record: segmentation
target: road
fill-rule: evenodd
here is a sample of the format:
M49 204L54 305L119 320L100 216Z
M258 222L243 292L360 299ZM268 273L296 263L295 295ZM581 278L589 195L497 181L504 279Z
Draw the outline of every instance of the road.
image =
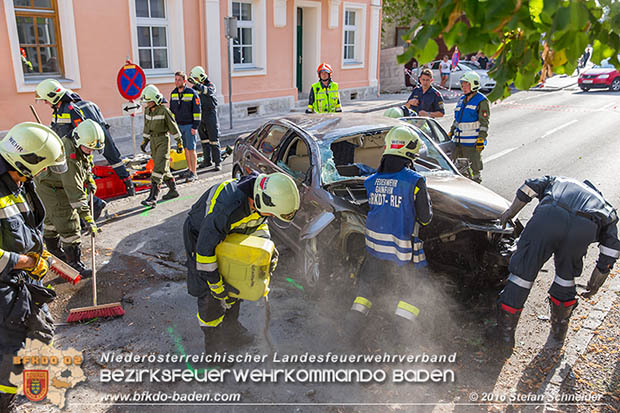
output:
M187 210L207 187L230 176L230 160L226 161L222 173L203 172L196 183L180 185L181 197L145 212L138 204L145 195L113 201L108 208L109 219L102 223L103 232L97 239L97 262L100 272L99 303L122 301L127 315L119 319L79 326L58 325L56 342L61 348L72 347L85 352L84 369L89 381L68 393L69 411L152 411L153 407L144 405L131 407L118 403L100 403L104 394L149 391L239 392L246 406L214 406L209 411L291 411L377 411L370 403L389 403L392 410L431 410L432 406L411 405L417 403L446 403L435 411L486 410L486 406L467 405L474 391L478 395L505 395L512 391L535 394L546 386L547 374L537 377L535 370L553 370L559 351L545 346L550 326L545 296L553 274L552 262L547 264L536 281L517 331L517 348L506 363L483 340L485 316L468 315L476 311L439 294L444 305L431 306L427 311L438 313L433 331L418 331L414 353L440 354L456 352L458 360L452 367L456 372L456 381L446 384L353 384L233 383L192 384L100 383L99 376L103 368L162 368L138 363L108 363L101 360L102 352L149 354L153 353L200 354L203 350L202 334L197 325L195 300L186 293L181 229ZM525 178L544 174L563 175L592 180L613 204L620 205L620 189L615 178L620 174L620 147L617 143L620 108L618 93L564 90L557 92L519 92L503 102L492 105L489 144L484 153L483 184L510 200ZM270 335L279 354L342 352L337 339L340 317L337 312L346 310L348 302L313 303L295 284L296 265L288 251L281 251L281 260L270 295L271 313ZM241 320L258 337L255 344L243 350L253 354L269 354L270 348L263 336L265 303L244 303ZM60 283L56 285L60 298L51 306L54 313L61 318L71 308L89 305L90 285L88 280L75 286ZM579 330L581 317L586 318L595 303L581 302L568 331ZM288 368L300 365L273 362L242 364L238 368ZM591 273L597 250L592 246L585 261L584 274ZM525 222L529 218L534 205L529 205L520 215ZM391 331L380 325L374 334L387 336ZM204 406L187 406L183 411L205 411ZM439 121L448 128L452 121L450 114ZM392 372L400 367L388 363L385 371ZM310 368L326 368L332 365L305 365ZM447 105L448 115L454 111L453 103ZM574 341L570 340L565 348L567 354ZM285 405L268 407L272 402Z

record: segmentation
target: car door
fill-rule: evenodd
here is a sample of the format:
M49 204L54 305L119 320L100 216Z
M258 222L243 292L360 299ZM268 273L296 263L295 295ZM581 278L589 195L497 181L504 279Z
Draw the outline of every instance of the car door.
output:
M244 168L244 173L247 174L253 171L260 173L270 173L278 171L273 161L276 157L280 149L280 146L286 136L289 132L289 128L284 125L278 124L272 124L267 126L260 132L258 137L253 143L253 149L244 153L242 161Z

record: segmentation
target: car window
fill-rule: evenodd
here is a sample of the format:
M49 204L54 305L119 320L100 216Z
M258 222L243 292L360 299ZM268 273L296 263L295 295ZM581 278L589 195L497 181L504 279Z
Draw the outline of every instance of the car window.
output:
M311 175L311 167L312 163L311 158L311 153L307 145L302 138L295 134L292 134L283 144L278 156L276 164L294 178L305 182Z
M258 141L258 145L257 149L267 157L267 158L272 159L272 156L276 153L279 146L283 138L289 130L285 127L280 125L272 125L269 127L264 129L261 133L261 137Z
M419 128L431 137L434 138L434 131L432 130L428 120L427 119L419 118L409 118L405 119L402 120L404 120L410 124Z
M433 62L432 69L434 70L438 70L439 68L440 63L439 61L434 63Z
M439 143L444 143L448 141L450 141L450 139L448 135L443 128L441 128L437 122L433 120L429 120L428 122L431 127L432 131L434 132L432 136L436 138Z

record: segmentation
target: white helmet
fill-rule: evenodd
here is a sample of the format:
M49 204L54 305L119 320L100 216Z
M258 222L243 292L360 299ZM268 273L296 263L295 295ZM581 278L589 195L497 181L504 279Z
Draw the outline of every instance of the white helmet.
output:
M79 124L78 127L73 130L73 137L78 146L82 145L93 150L103 150L105 143L105 135L103 130L99 124L91 119L87 119Z
M206 80L207 80L208 76L203 67L201 66L195 66L190 72L189 78L195 82L193 83L202 83Z
M45 79L39 83L36 87L36 93L35 100L45 100L54 105L67 93L68 89L64 88L57 80L53 79Z
M160 105L163 101L163 96L159 90L155 85L150 84L145 87L141 94L140 98L142 103L154 102L156 105Z
M54 173L64 173L67 169L65 154L63 145L61 140L54 131L47 127L33 122L23 122L11 128L7 134L0 142L0 155L21 174L28 178L32 178L48 167Z
M257 210L261 213L270 213L284 221L291 222L300 205L300 196L295 182L289 176L278 172L270 174L260 174L257 178L254 187L254 204Z

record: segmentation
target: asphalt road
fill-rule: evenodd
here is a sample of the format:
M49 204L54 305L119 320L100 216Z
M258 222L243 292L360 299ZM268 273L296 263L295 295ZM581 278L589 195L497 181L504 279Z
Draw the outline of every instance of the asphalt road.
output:
M453 348L455 339L466 336L462 351L467 353L455 384L448 389L445 385L381 386L262 384L241 384L185 385L100 383L99 374L102 368L152 368L144 363L104 363L100 358L103 351L145 354L154 353L199 354L202 350L202 335L197 326L195 300L187 295L184 279L185 275L181 231L187 210L208 186L230 176L230 160L226 160L222 173L203 171L198 182L180 185L181 197L145 212L138 202L147 195L113 201L108 208L110 219L100 225L104 230L97 239L97 261L100 272L99 302L122 301L126 314L122 319L85 325L58 327L56 342L63 348L70 346L85 352L84 369L90 381L69 392L70 411L125 411L131 407L117 403L110 409L111 402L99 403L105 394L149 390L158 391L234 391L242 393L244 402L259 403L375 402L464 403L472 390L500 394L516 389L520 391L540 391L543 383L532 389L524 388L522 377L536 367L549 332L549 321L538 316L549 314L545 298L553 273L552 263L547 264L536 281L517 332L518 345L508 363L494 358L479 338L483 327L458 324L458 317L436 327L449 331L449 342L425 343L418 350L439 353L447 348ZM520 92L501 103L492 106L489 144L484 153L483 184L510 200L525 178L544 174L563 175L592 180L613 204L620 206L620 188L615 181L620 172L620 147L617 143L620 108L618 94L565 90L556 92ZM282 264L270 295L272 303L271 335L278 351L291 354L307 351L320 354L334 349L334 331L339 325L329 313L334 307L308 302L293 283L285 281L296 268L286 251L281 251ZM63 315L70 308L88 305L90 285L87 280L75 286L60 283L57 287L60 298L51 308L56 315ZM242 321L257 336L263 335L264 303L247 303L242 311ZM266 340L260 339L248 352L266 355L270 349ZM598 250L591 246L584 268L584 274L590 274ZM583 302L578 308L574 320L588 315L593 305ZM298 406L296 411L344 411L335 406L311 408ZM525 222L530 216L533 204L519 215ZM256 362L250 367L261 368L284 367ZM212 411L240 411L239 408L219 406ZM447 128L453 121L449 115L439 121ZM254 404L246 408L264 412L267 407ZM186 411L204 411L204 406L187 407ZM148 411L151 407L141 406L130 411ZM376 411L376 407L369 406L355 411ZM448 114L453 113L453 103L446 106ZM285 406L278 411L290 411L293 406ZM576 320L569 331L580 326Z

